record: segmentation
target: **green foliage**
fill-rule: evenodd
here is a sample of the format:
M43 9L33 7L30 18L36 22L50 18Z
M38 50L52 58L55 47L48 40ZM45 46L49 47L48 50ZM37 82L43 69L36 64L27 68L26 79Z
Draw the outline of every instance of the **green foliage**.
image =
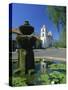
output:
M37 39L35 44L35 48L41 48L41 40L39 39Z
M56 40L53 44L53 47L58 48L59 46L58 42Z
M65 83L66 81L66 75L63 73L61 73L57 71L52 71L54 72L50 73L50 78L55 81L59 81L59 83Z
M48 6L48 11L50 19L53 21L54 25L56 25L56 26L58 30L58 32L61 31L60 34L60 38L59 43L56 43L55 47L59 47L57 46L65 48L66 46L66 7L62 6L64 7L60 6ZM60 31L60 26L62 26L62 27Z
M66 39L64 42L63 38L67 39L64 37L62 37L62 40L55 41L53 44L53 47L58 48L66 48Z
M26 86L25 80L27 79L20 77L12 77L12 86L18 86L16 87L21 86Z
M66 48L66 29L65 26L60 34L60 41L62 45L62 46Z
M52 20L57 27L59 28L59 25L62 24L64 28L65 25L66 27L66 7L58 6L48 6L48 11L50 19L52 19Z
M66 71L66 64L62 63L58 63L60 64L53 64L49 65L49 67L52 71L49 75L50 79L53 81L61 84L62 83L66 83L66 72L63 71ZM61 70L63 72L58 71ZM56 70L57 70L57 71L56 72Z
M53 64L49 65L49 68L52 69L57 69L55 70L60 69L64 69L65 71L66 67L66 64L61 64L63 63L59 64L61 63L57 64Z
M29 70L29 73L27 75L23 76L18 75L14 77L13 75L12 80L12 85L15 86L26 86L28 84L40 85L44 85L51 84L51 80L52 81L59 83L59 84L66 83L66 72L64 72L65 69L66 71L66 67L65 63L61 63L57 64L52 64L48 65L48 68L52 71L48 73L46 70L46 72L41 74L40 72L38 76L37 73L31 73L35 71L33 69ZM62 70L62 71L59 71L59 69ZM26 83L27 83L27 84L26 85Z
M47 73L43 74L41 74L39 80L41 80L39 81L43 83L40 83L44 85L45 84L49 84L50 82L49 77Z

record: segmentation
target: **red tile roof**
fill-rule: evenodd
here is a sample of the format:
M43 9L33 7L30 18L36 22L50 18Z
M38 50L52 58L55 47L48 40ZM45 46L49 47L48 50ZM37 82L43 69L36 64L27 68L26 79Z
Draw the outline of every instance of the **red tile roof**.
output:
M14 29L8 31L11 33L21 34L21 33L18 28Z

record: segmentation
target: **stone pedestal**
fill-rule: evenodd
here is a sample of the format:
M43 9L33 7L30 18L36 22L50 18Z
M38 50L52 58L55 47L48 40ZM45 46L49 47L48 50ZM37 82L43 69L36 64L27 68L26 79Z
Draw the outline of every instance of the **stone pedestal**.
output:
M19 49L19 65L21 72L21 76L25 75L25 59L26 51L23 49Z

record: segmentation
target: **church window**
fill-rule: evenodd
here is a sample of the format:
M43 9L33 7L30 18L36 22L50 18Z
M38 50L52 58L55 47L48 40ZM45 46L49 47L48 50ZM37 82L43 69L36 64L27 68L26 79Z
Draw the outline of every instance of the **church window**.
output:
M44 38L44 33L42 35Z
M44 32L44 28L42 31Z

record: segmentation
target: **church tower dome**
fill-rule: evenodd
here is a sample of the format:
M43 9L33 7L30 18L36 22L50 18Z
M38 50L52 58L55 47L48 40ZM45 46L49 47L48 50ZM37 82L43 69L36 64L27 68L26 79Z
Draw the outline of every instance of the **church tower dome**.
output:
M50 30L48 33L48 36L52 36L52 32Z

